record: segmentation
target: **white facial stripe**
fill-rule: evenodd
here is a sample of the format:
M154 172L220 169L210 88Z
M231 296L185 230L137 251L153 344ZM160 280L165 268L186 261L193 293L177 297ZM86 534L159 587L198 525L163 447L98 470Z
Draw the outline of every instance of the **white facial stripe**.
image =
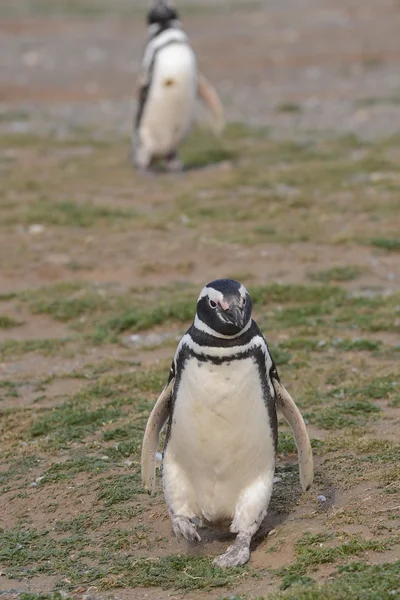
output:
M209 287L204 287L199 296L197 302L202 298L206 296L208 296L210 300L214 300L213 301L218 303L222 301L223 301L223 294L213 288Z
M239 292L243 300L244 299L245 299L247 294L247 290L246 289L242 284L239 289Z
M214 330L202 321L196 314L194 322L195 327L200 330L214 337L225 339L230 339L237 338L248 330L251 326L252 321L250 319L243 329L237 333L232 335L228 335L222 334Z
M215 347L202 346L193 341L193 340L189 334L185 334L179 344L176 355L177 356L182 346L186 345L196 353L199 354L214 357L223 358L227 358L238 354L242 354L254 347L261 347L266 344L261 336L254 336L248 344L225 348L221 346Z

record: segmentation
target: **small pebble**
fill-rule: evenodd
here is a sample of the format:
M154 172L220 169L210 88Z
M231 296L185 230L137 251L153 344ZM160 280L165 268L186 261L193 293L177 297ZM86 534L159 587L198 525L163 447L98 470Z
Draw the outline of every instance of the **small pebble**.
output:
M29 226L28 230L29 234L34 235L39 235L43 233L45 231L45 227L43 225L39 224L33 224Z
M282 478L277 476L275 477L274 478L273 483L280 483L282 480Z
M272 530L268 532L268 537L271 537L276 535L277 534L277 530L276 529L272 529Z
M318 495L317 497L317 501L321 503L323 503L327 501L326 497L323 495Z

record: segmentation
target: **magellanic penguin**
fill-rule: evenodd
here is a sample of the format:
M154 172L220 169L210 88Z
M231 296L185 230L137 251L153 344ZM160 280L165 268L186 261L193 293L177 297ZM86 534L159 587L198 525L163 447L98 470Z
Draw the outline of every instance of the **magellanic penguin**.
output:
M197 526L228 523L231 531L238 535L226 552L214 560L214 564L221 567L239 566L249 561L251 537L257 532L266 514L273 487L278 433L276 406L281 410L292 429L298 452L300 480L303 491L308 490L313 480L313 460L311 446L304 421L295 403L280 381L277 370L263 335L252 317L252 300L244 286L235 280L221 279L207 284L199 295L194 323L180 341L171 368L168 381L148 419L143 441L141 463L143 484L150 492L154 491L157 449L161 430L167 422L167 431L163 454L163 485L165 497L174 532L190 541L200 540Z
M182 28L177 10L165 0L155 0L147 15L148 39L142 60L138 84L138 103L133 134L133 159L136 167L140 170L147 170L154 160L164 159L168 170L179 170L183 167L178 156L179 145L189 133L194 120L197 100L200 97L213 116L214 130L220 132L224 125L223 107L215 90L203 75L199 73L196 58L187 36Z

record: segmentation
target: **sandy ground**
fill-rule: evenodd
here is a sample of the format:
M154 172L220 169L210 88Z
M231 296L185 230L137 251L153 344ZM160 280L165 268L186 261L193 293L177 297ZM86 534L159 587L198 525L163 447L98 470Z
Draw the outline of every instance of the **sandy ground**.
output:
M217 88L226 109L227 121L268 127L273 140L318 140L349 133L374 143L400 131L400 3L396 0L339 0L333 4L327 0L272 0L229 7L229 2L215 2L213 6L181 2L183 19L204 72ZM179 214L164 227L158 223L156 228L137 227L131 231L46 227L37 235L33 229L12 226L1 229L0 293L17 292L73 280L100 286L120 284L131 287L168 285L182 278L198 286L222 273L244 273L254 285L277 281L290 284L304 283L311 269L318 271L345 264L361 266L366 271L345 286L349 292L378 288L382 294L400 290L399 253L379 253L365 245L295 239L291 243L267 242L257 246L225 242L223 225L211 234L206 223L187 228L185 213ZM0 133L67 140L88 128L92 140L129 137L135 101L133 92L145 35L141 12L122 18L125 3L114 2L112 11L100 11L98 18L84 16L77 7L65 14L52 8L38 12L31 2L2 2L0 29ZM113 207L155 214L174 196L174 182L132 181L127 174L121 184L110 174L110 181L104 176L102 192L90 188L97 175L89 172L86 187L82 189L72 170L71 185L66 178L63 192L66 196L69 184L77 203L90 199L98 206L109 206L112 196ZM99 362L111 358L128 360L129 350L109 346L90 348L67 357L26 354L0 363L0 372L5 380L34 378L72 373L85 362ZM254 568L278 568L294 559L293 543L304 530L318 531L326 524L324 512L317 512L314 496L292 507L294 516L287 518L283 548L272 555L256 547L252 557ZM11 299L2 304L1 312L24 322L22 328L0 331L3 341L68 336L68 326L42 314L34 314ZM53 381L41 399L29 381L19 399L8 399L2 408L52 408L81 389L82 380L72 378ZM63 150L41 152L20 146L5 157L17 161L22 170L36 164L43 190L48 185ZM360 495L366 498L364 507L375 516L377 481L368 480L354 488L342 486L335 514L356 507ZM57 578L48 575L20 581L4 576L0 578L0 598L15 599L22 591L39 592L52 590ZM159 500L146 511L144 521L169 540L160 555L179 553L180 547L172 537L163 502ZM183 185L185 193L205 180L210 187L232 169L229 161L200 173L189 173ZM384 404L385 415L372 434L396 442L399 429L398 411ZM151 600L180 597L178 593L151 588L112 592L117 600L144 598ZM147 367L169 359L173 350L169 345L147 352L139 352L133 357ZM276 581L238 583L238 591L256 596L276 589ZM4 525L16 524L26 510L38 510L30 497L11 507ZM74 514L74 502L89 510L92 498L74 490L63 509L63 514ZM75 588L75 597L88 599L106 597L90 587ZM375 336L392 348L398 343L398 328ZM66 158L90 155L92 150L89 142L80 148L68 149ZM367 525L344 524L343 529L349 533L372 535ZM189 593L185 598L219 598L224 590ZM18 175L10 202L22 202L31 190L18 191ZM31 522L40 527L45 526L50 516L39 511ZM117 156L118 168L127 171L130 164L122 164L129 148L122 148ZM280 525L279 512L273 513L263 533ZM347 218L345 211L331 226L343 233ZM210 553L217 554L227 543L210 540ZM332 570L329 564L318 573L317 580L325 580ZM385 553L386 561L398 559L398 547ZM363 362L353 355L348 360L363 373ZM324 438L327 433L314 426L312 436ZM397 213L387 231L395 237ZM325 480L320 486L328 496L333 490ZM56 498L63 498L64 488L53 489ZM368 556L378 563L382 558L372 552ZM12 446L11 437L5 442L8 452ZM111 174L114 157L108 158ZM84 475L76 486L85 486ZM47 501L44 490L39 502Z

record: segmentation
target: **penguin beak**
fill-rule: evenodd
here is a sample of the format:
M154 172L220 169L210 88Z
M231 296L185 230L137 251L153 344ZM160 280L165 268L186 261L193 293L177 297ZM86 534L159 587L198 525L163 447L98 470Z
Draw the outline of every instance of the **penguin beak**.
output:
M245 313L242 307L237 304L232 304L229 308L224 314L229 320L229 321L240 329L242 329L245 325Z

